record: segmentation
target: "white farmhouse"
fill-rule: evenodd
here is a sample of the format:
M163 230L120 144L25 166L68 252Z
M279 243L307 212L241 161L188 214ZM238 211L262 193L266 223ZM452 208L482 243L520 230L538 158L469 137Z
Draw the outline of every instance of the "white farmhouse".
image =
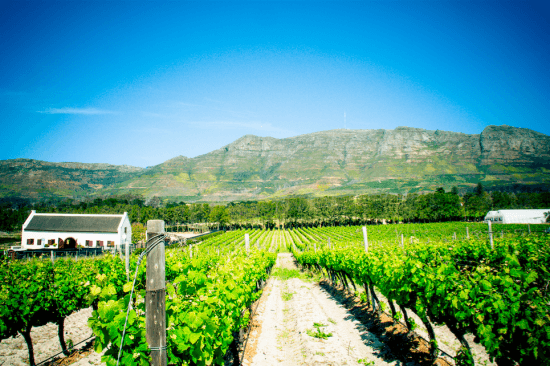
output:
M513 224L511 223L524 224L537 224L546 223L546 213L550 212L550 208L548 209L527 209L509 210L489 211L484 220L487 221L491 221L496 223Z
M127 213L115 215L109 214L71 214L49 213L37 213L33 210L22 227L22 249L41 249L45 247L63 249L75 248L79 246L88 247L112 247L131 243L131 225Z

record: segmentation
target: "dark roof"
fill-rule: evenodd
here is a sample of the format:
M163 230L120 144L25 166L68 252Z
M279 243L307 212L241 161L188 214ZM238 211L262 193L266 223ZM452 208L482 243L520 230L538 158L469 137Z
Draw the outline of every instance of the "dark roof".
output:
M118 216L100 216L60 215L34 215L25 230L28 231L44 231L67 232L117 232L118 227L123 217L122 215Z

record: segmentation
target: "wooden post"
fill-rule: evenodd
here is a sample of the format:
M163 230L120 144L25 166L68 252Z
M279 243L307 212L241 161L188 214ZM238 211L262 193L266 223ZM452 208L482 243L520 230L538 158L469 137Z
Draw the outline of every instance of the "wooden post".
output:
M466 238L469 239L470 239L469 233L469 229L470 228L466 227Z
M166 343L166 325L165 294L166 290L165 283L165 251L164 242L161 242L152 250L148 254L146 272L146 339L151 351L151 365L156 366L167 366ZM164 220L149 220L147 223L147 240L159 234L165 234ZM147 243L148 247L151 244Z
M245 248L248 255L250 250L249 241L249 235L247 232L245 235Z
M127 276L127 281L131 280L130 279L130 257L129 259L130 254L130 250L129 245L126 239L125 238L126 243L125 244L125 264ZM123 235L126 236L126 234Z
M51 260L53 266L54 263L54 251L53 250L49 253L51 253Z
M528 224L528 233L531 234L530 224Z
M491 220L488 220L488 229L490 245L491 245L491 249L494 249L493 236L492 228L491 224Z
M331 241L329 236L328 238L328 246L330 250L331 248Z
M401 237L401 245L403 249L404 246L404 235L402 232Z
M317 252L316 243L314 243L314 252L316 253Z
M366 253L368 253L368 238L366 226L363 226L362 228L364 243L364 248Z
M453 240L457 240L456 232L454 232L453 235Z

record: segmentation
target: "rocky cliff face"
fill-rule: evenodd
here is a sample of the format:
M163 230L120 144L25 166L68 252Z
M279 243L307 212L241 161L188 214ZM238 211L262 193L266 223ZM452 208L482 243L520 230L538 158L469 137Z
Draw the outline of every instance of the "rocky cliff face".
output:
M479 135L401 127L391 130L335 130L312 133L284 139L247 135L215 151L193 158L179 156L146 170L130 167L116 167L98 164L80 166L76 163L56 163L12 161L3 162L0 166L0 182L5 186L16 181L29 188L29 192L41 187L63 187L68 191L72 189L82 193L95 191L108 194L135 193L188 201L202 200L221 201L268 198L291 194L313 195L388 192L412 192L432 190L441 185L449 190L451 186L473 187L480 181L487 185L528 184L550 185L550 137L535 131L504 126L489 126Z
M550 160L550 137L546 135L527 129L510 127L505 126L490 126L485 129L480 136L481 156L481 165L502 164L507 164L524 166L534 164L547 164Z

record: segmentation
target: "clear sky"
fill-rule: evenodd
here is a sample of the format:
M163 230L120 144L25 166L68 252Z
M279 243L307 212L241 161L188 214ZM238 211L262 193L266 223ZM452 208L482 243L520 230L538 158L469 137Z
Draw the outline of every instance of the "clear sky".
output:
M326 2L312 1L194 2L0 1L0 120L3 126L0 159L29 158L57 162L68 161L152 166L179 155L194 157L215 150L247 134L282 138L331 129L391 129L402 126L480 134L486 125L508 125L528 128L550 135L550 7L543 1L396 1Z

